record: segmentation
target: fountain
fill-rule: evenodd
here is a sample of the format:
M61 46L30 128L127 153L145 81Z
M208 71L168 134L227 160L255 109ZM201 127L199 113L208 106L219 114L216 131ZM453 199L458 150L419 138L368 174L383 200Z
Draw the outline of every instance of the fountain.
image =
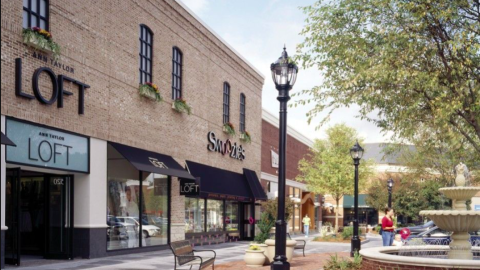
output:
M416 246L408 245L404 247L380 247L361 250L360 253L363 257L362 269L387 269L387 267L394 267L391 269L410 269L418 267L424 267L421 269L443 269L452 267L456 269L480 269L480 262L478 256L480 253L480 247L471 247L469 232L480 230L480 211L467 210L466 201L470 199L480 191L480 187L471 187L468 179L468 169L465 164L461 163L455 167L456 176L455 181L455 187L448 187L439 189L446 197L452 199L452 210L425 210L420 212L420 215L427 217L434 221L435 225L444 230L452 231L450 246L426 245ZM410 254L403 257L402 254Z
M480 230L480 212L477 211L467 210L466 201L472 198L477 193L480 191L480 187L473 187L467 186L468 182L464 175L468 172L468 170L465 164L461 163L455 167L456 172L455 187L443 188L439 189L446 197L452 199L452 206L453 210L429 210L421 211L420 215L426 216L434 221L435 225L442 229L452 232L451 238L450 249L448 256L449 259L466 259L471 260L473 259L472 246L469 241L470 237L469 232Z

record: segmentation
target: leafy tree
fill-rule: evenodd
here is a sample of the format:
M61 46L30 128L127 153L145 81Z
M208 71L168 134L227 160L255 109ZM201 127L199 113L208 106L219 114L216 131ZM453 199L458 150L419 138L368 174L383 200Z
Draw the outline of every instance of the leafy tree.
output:
M336 209L338 209L339 202L345 194L353 194L354 190L354 169L349 151L354 144L358 135L354 129L349 127L344 124L338 124L326 130L327 138L324 140L316 140L313 147L308 154L308 156L299 162L299 169L300 173L297 177L298 180L306 182L309 190L318 194L330 194L334 199L336 203ZM363 183L372 173L372 163L361 161L359 168L359 184L361 187ZM338 232L338 211L336 211L336 217L335 232Z
M261 203L262 209L263 212L267 214L270 219L273 219L274 223L277 219L278 209L278 198L274 198L276 199L270 199L266 201ZM289 221L293 215L294 207L294 203L290 198L286 198L285 205L285 221Z
M257 225L260 231L255 237L256 242L261 244L265 242L270 236L270 232L271 228L275 226L275 219L267 213L266 212L262 213L261 218Z
M325 109L332 111L339 107L357 103L360 107L360 117L374 122L385 131L393 131L396 137L411 141L418 141L427 133L430 137L424 142L436 146L447 138L447 143L455 145L466 144L479 161L480 152L480 0L474 0L336 0L321 0L311 6L302 8L307 15L306 25L301 33L306 39L299 45L297 59L305 68L316 67L322 72L323 84L296 94L304 96L296 101L296 105L313 101L317 105L307 114L310 120ZM370 113L378 114L375 118ZM328 115L321 123L327 121Z

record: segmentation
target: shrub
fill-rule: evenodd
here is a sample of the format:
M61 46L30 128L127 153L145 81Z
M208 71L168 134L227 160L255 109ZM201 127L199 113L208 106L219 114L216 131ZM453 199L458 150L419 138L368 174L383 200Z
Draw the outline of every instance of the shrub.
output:
M337 254L333 255L331 255L329 260L328 260L326 265L324 266L324 270L357 270L361 268L362 261L362 257L356 252L354 255L354 259L352 260L347 259L338 257Z
M352 237L353 235L353 227L344 227L342 233L343 240L344 239L348 239Z
M258 243L264 243L268 238L269 240L269 235L271 228L275 225L275 221L274 218L267 213L263 212L265 213L262 213L260 221L257 224L258 229L259 227L260 233L256 235L254 240Z
M262 203L262 208L266 214L267 213L270 217L271 216L275 221L277 217L278 202L278 198L274 199L271 199ZM293 215L294 203L291 199L287 198L286 197L285 206L285 221L289 221Z

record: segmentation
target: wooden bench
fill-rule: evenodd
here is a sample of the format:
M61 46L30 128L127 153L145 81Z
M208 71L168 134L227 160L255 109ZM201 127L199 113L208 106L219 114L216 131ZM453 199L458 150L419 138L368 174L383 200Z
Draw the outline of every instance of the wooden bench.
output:
M212 270L214 270L214 264L216 256L215 251L211 250L194 250L188 240L183 241L179 241L170 243L170 247L174 255L175 265L175 270L177 269L177 263L179 267L180 266L186 266L191 268L195 265L199 265L198 269L204 269L212 265ZM213 252L213 257L202 257L195 254L199 252Z
M302 250L303 254L303 257L305 257L305 252L306 242L305 240L297 239L293 239L298 242L297 243L295 247L294 246L294 250ZM292 239L289 233L287 233L287 237L290 239Z

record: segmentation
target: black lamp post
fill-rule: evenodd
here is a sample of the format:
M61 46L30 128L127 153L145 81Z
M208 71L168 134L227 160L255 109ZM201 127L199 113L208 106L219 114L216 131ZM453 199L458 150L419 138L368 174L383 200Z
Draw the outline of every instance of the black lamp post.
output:
M271 270L289 270L291 265L287 262L286 253L286 232L285 209L285 204L286 150L286 138L287 116L287 103L290 99L289 92L292 88L295 82L298 69L296 65L290 61L285 46L281 56L276 62L271 64L271 71L273 80L278 91L278 95L277 99L280 103L279 143L279 153L278 186L278 209L276 225L275 240L275 254L274 261L271 265Z
M355 165L354 194L354 227L353 236L351 240L351 256L353 257L355 252L359 251L361 247L361 242L358 234L359 230L358 218L358 167L360 163L360 159L362 158L364 150L358 143L358 140L350 150L350 153Z
M393 179L391 178L389 178L387 182L388 192L389 196L388 201L388 207L391 208L392 206L392 191L394 183Z

